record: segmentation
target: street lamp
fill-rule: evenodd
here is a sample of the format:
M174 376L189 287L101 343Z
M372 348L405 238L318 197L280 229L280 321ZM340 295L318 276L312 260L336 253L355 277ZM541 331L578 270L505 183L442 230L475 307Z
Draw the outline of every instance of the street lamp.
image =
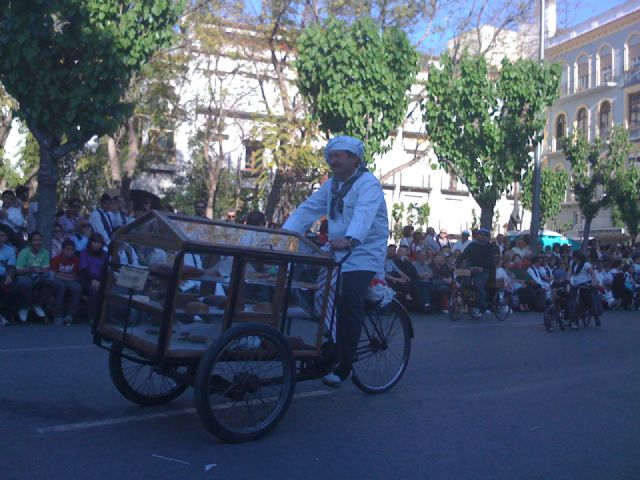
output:
M538 252L538 233L540 228L541 206L540 198L541 190L541 169L542 147L542 138L536 147L534 159L534 166L532 186L532 214L530 230L530 246L534 252ZM539 37L539 60L542 64L544 58L545 16L545 0L540 0L540 14Z

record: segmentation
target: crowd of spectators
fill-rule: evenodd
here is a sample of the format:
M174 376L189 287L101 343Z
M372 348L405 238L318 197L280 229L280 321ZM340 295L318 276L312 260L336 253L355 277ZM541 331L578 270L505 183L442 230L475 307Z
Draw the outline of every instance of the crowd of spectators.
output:
M623 309L638 308L633 299L639 299L640 279L640 242L633 245L600 245L597 240L590 241L586 257L582 258L567 245L556 244L542 248L536 255L529 246L528 237L520 236L513 240L499 233L490 243L490 272L486 281L482 278L487 300L499 288L511 292L512 308L521 311L543 311L550 297L553 286L568 282L571 276L577 276L580 263L587 261L592 265L598 297L605 309ZM405 226L399 245L389 244L385 266L386 281L397 293L397 297L410 310L428 312L447 309L448 296L455 284L455 268L468 266L464 253L472 242L482 241L479 237L471 241L469 230L461 232L460 239L454 243L449 240L447 230L441 229L438 235L430 226L425 233L414 231L413 226Z
M106 248L116 230L152 209L150 200L134 203L130 211L119 196L102 195L98 206L92 209L77 198L66 199L64 210L57 212L50 252L43 245L43 236L35 227L36 204L29 202L27 187L18 187L15 191L5 190L2 194L2 206L0 210L0 325L7 325L16 321L25 322L34 317L47 321L50 317L57 324L71 324L82 316L93 318L103 269L107 259ZM431 226L424 233L406 225L398 245L388 245L384 279L397 292L397 296L410 310L428 312L446 309L448 296L455 285L455 269L464 265L465 252L473 242L488 242L479 237L472 239L469 231L462 231L458 241L450 240L447 230L441 229L437 234ZM487 300L498 287L512 292L513 308L522 311L542 311L554 284L567 281L580 261L567 245L549 245L536 254L529 246L527 237L518 237L515 241L498 234L490 243L489 268L483 268L487 274L480 277L485 284ZM595 240L589 244L588 258L603 307L608 309L637 308L638 291L640 287L640 245L601 245ZM278 228L273 224L267 224L263 213L251 212L245 219L246 224ZM191 215L206 216L206 201L195 201ZM324 243L328 240L327 221L320 224L317 241ZM226 213L225 221L236 222L236 211Z
M130 212L120 196L111 196L105 193L100 197L99 205L92 209L77 198L70 198L65 201L64 206L56 215L50 250L43 247L43 236L36 228L35 217L38 203L29 201L29 189L23 186L2 192L2 206L0 210L0 326L37 319L46 322L51 319L57 324L70 324L84 318L93 318L95 311L102 273L107 259L107 249L115 231L152 209L150 201L133 202ZM266 224L264 214L252 211L246 218L246 224L261 226ZM206 216L206 202L195 201L192 212L186 213L198 216ZM227 212L225 221L236 222L235 212Z

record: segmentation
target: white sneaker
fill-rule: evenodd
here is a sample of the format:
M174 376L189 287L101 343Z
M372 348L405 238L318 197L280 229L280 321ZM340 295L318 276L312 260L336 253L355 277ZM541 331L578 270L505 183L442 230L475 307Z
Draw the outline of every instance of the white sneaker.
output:
M27 309L24 308L19 310L18 315L21 322L26 322L28 318L28 309Z
M44 318L45 317L45 313L42 307L34 304L33 306L32 304L32 308L36 315L37 316L40 318Z
M326 385L334 388L338 388L340 387L342 382L339 376L332 372L322 377L322 382Z
M0 326L8 326L10 323L4 316L0 315Z

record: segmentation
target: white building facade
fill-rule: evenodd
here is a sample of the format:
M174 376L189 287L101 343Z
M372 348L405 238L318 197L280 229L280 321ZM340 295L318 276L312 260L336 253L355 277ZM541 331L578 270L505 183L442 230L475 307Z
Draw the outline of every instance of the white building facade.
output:
M545 165L549 168L571 170L560 148L561 139L578 129L591 141L597 138L607 139L613 125L621 125L628 129L633 145L629 166L636 168L640 159L640 0L632 0L577 25L568 31L560 33L548 41L545 57L550 61L561 63L563 70L559 100L549 109L545 145ZM562 210L555 220L556 225L578 236L582 234L583 218L569 189ZM591 231L594 236L614 238L624 233L622 229L613 225L611 210L605 209L593 220Z

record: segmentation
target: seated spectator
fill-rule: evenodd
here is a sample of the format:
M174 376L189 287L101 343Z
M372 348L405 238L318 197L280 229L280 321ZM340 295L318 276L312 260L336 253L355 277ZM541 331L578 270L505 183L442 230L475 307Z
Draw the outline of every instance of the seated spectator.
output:
M463 230L461 234L461 239L453 245L452 250L453 253L458 252L458 254L461 254L471 242L470 237L470 232L467 230Z
M93 234L92 230L91 225L88 219L84 217L80 217L76 223L76 231L70 238L74 243L76 247L76 251L78 254L85 249L88 244L90 236Z
M435 238L435 229L432 227L428 227L426 231L425 238L425 245L428 251L435 253L439 252L440 247Z
M62 244L64 240L62 227L57 222L54 226L51 249L51 257L53 258L60 254L62 250Z
M69 199L67 203L67 209L64 216L61 217L58 222L62 229L62 234L65 239L70 237L76 233L76 224L80 218L80 212L82 205L81 201L77 198L74 197Z
M433 283L433 271L431 267L431 263L428 259L426 250L419 248L416 253L416 259L413 263L417 273L417 279L418 287L426 291L425 297L429 299L426 303L430 303L431 306L440 305L441 295Z
M203 200L196 200L194 203L194 215L200 217L207 218L206 213L207 206L205 201Z
M410 257L412 261L417 259L417 250L425 250L424 239L424 234L420 231L416 231L413 235L413 240L410 247Z
M245 222L246 225L262 227L266 227L266 218L263 212L257 211L251 211L249 214L248 212Z
M528 245L528 237L518 237L516 240L516 246L511 249L515 254L522 258L529 257L533 256L531 250Z
M93 233L87 246L84 250L80 252L79 265L80 282L84 292L88 297L88 307L89 319L93 321L96 311L97 303L100 284L107 259L107 254L104 250L104 241L102 236L98 233Z
M436 242L439 246L441 251L444 248L449 248L450 251L452 245L449 239L447 230L443 228L441 228L438 236L435 237Z
M111 208L111 197L105 193L100 197L100 206L95 209L90 215L89 220L92 227L93 231L102 235L105 245L109 245L113 232L113 227L108 213Z
M58 325L64 324L69 325L73 322L77 314L80 297L82 292L82 288L79 282L79 259L76 253L76 247L74 241L67 239L62 242L62 251L52 259L51 266L51 270L54 275L53 283L54 299L54 306L53 311L55 324ZM69 301L65 302L67 295Z
M7 233L9 242L17 249L21 250L25 245L23 237L24 231L26 227L26 222L22 213L21 204L19 200L11 190L5 190L2 194L2 209L0 209L0 223L3 227L2 229Z
M40 232L34 231L29 237L29 246L19 252L16 262L16 289L19 309L18 314L20 321L26 322L28 318L29 309L32 308L36 315L43 320L46 316L42 307L46 298L48 288L50 284L49 278L50 258L49 252L43 248L43 237Z
M430 309L430 299L428 290L424 284L420 283L416 268L409 259L409 248L405 246L400 246L397 250L397 254L391 258L396 267L410 280L407 284L409 294L412 300L412 306L418 310L426 310Z
M12 312L7 311L11 308L10 302L12 285L15 274L16 256L14 248L8 244L8 237L5 231L0 230L0 326L4 326L10 323L7 319L12 317Z
M111 198L111 209L107 212L114 232L115 231L130 222L127 210L124 203L124 199L118 195Z
M407 296L410 296L410 278L397 266L393 260L396 256L396 245L390 244L387 248L387 256L385 262L385 280L387 283L398 295L399 300L403 303L407 303Z
M432 282L435 289L440 297L448 293L453 283L453 271L447 263L446 259L443 255L437 254L434 258L432 265L433 277Z
M410 249L413 241L414 228L412 225L408 225L403 227L402 233L402 237L399 244L400 247L404 246Z

